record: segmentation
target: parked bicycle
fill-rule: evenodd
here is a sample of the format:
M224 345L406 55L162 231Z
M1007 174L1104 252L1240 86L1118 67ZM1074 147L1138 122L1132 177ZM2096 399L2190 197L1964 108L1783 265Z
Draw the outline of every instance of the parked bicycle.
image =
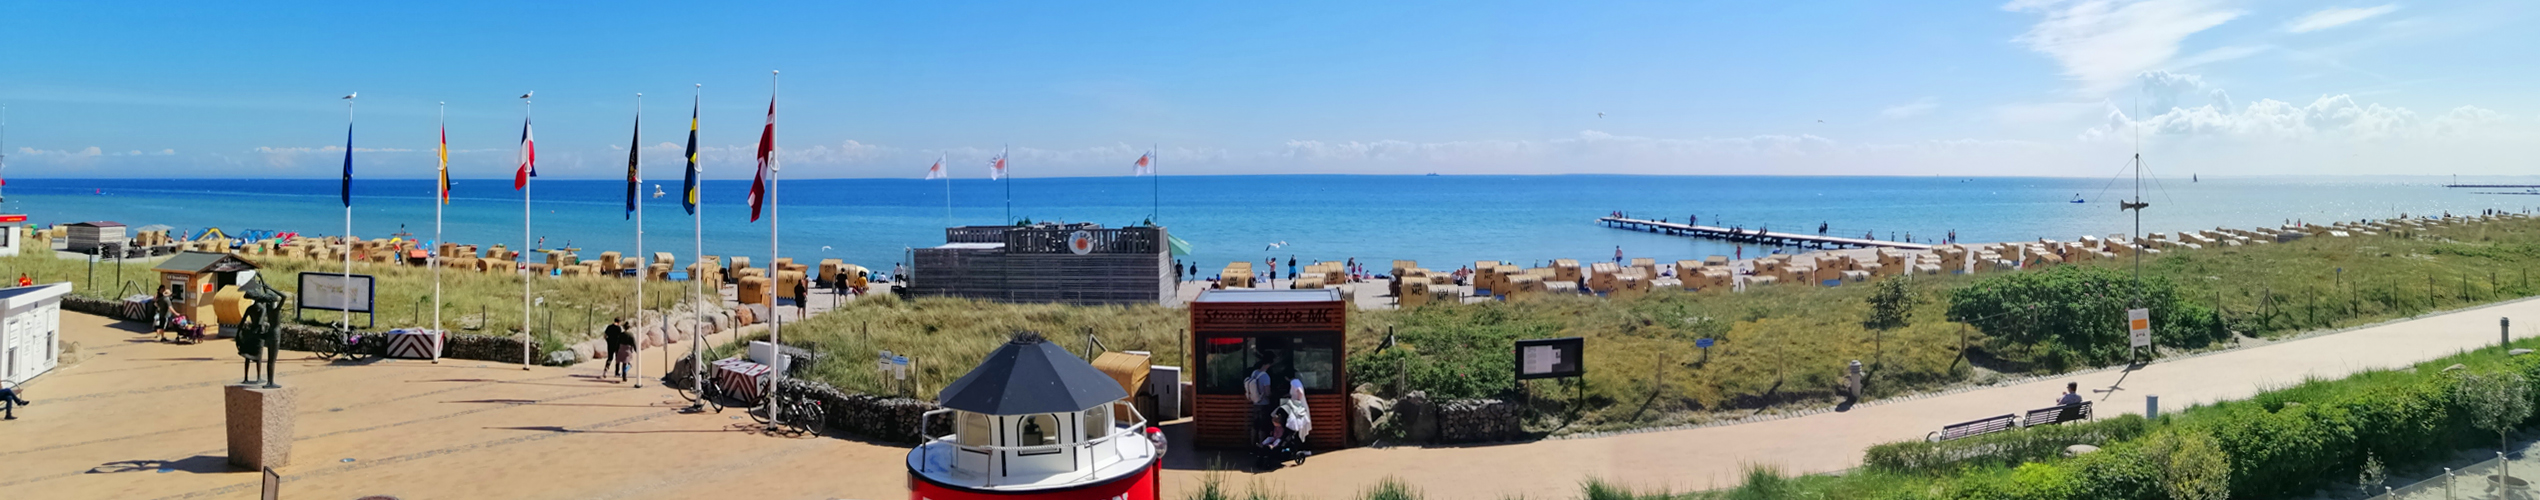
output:
M333 361L340 357L350 361L361 362L384 355L386 340L375 334L336 332L314 335L310 342L309 349L321 359Z
M755 421L763 425L770 424L769 409L778 409L776 421L782 432L802 434L817 434L825 430L826 410L819 400L799 391L770 390L774 397L744 398L725 389L709 374L699 380L686 380L695 376L691 370L676 369L662 378L664 385L675 388L681 397L690 401L695 412L712 411L718 414L728 408L741 409Z

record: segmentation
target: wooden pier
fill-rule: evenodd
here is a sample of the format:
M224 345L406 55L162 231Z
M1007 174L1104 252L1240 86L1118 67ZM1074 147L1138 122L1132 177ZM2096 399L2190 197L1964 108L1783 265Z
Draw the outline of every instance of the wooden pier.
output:
M1619 229L1760 245L1826 249L1853 248L1890 248L1904 250L1929 250L1935 245L1902 242L1814 235L1789 232L1770 232L1753 229L1735 229L1608 216L1597 219L1600 224Z

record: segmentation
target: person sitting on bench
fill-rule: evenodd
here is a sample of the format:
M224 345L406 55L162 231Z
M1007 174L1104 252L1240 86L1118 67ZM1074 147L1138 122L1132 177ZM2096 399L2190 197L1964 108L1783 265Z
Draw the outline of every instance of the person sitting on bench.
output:
M2068 382L2067 387L2067 391L2059 397L2056 404L2066 406L2079 404L2084 402L2083 398L2077 394L2077 382Z

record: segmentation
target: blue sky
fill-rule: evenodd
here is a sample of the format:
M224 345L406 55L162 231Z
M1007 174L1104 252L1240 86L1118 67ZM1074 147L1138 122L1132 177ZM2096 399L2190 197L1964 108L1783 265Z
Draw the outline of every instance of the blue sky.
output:
M2524 173L2540 116L2529 60L2540 34L2527 29L2540 8L2527 2L2394 3L2191 0L2017 0L2010 3L1818 2L1734 4L1683 2L1108 2L806 2L737 8L690 3L338 2L291 5L0 3L0 90L9 111L9 177L331 177L341 154L345 93L360 91L356 162L363 176L428 177L437 103L446 101L456 176L507 177L515 158L524 92L535 90L543 174L602 179L621 175L637 93L645 93L644 142L651 179L673 178L692 88L702 83L710 176L744 179L770 91L769 70L784 71L780 132L788 177L917 177L940 154L957 177L983 177L985 158L1010 144L1017 176L1121 175L1152 144L1168 174L1351 173L1563 173L2108 176L2137 142L2160 173L2247 174Z

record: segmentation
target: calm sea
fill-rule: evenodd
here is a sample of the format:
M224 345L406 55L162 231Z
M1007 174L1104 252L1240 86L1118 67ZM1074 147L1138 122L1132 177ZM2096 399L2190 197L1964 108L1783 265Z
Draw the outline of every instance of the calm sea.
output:
M1736 253L1731 245L1603 228L1592 221L1613 211L1678 221L1697 215L1704 224L1812 232L1822 222L1838 235L1929 240L1956 230L1962 242L2003 241L2128 232L2134 220L2114 203L2130 194L2131 182L2061 178L1556 176L1288 176L1036 178L1011 181L961 180L946 182L902 179L786 180L780 192L784 255L807 261L832 257L883 269L905 260L906 248L939 245L946 225L993 224L1006 219L1009 186L1012 216L1036 220L1091 221L1118 228L1154 218L1194 246L1194 258L1208 274L1230 261L1296 257L1302 261L1414 259L1439 270L1490 258L1528 265L1554 258L1610 259L1617 245L1628 255L1669 260ZM0 212L23 213L39 224L111 219L131 225L165 224L183 231L264 229L326 236L343 231L336 180L133 179L12 179ZM2443 188L2449 178L2427 177L2220 178L2147 181L2143 228L2152 231L2378 218L2407 214L2475 213L2484 207L2520 211L2540 198ZM542 180L536 186L534 237L545 237L547 247L578 246L587 257L604 250L633 251L635 223L624 218L621 181ZM458 180L445 219L446 240L483 245L522 243L522 200L506 179ZM354 232L367 239L403 232L432 239L433 207L429 180L362 180L355 183ZM745 181L710 181L703 210L706 253L763 257L768 249L768 221L749 222ZM674 181L660 199L645 185L647 251L673 251L690 262L696 225L678 206Z

